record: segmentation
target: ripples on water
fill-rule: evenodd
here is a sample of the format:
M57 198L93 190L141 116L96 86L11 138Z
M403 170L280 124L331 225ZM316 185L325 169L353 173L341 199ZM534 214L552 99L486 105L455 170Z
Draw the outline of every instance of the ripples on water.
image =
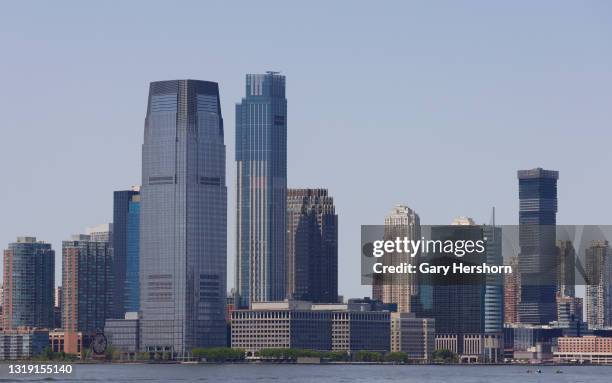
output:
M507 382L604 383L612 383L612 366L449 366L340 365L157 365L148 365L144 364L124 365L74 365L75 373L69 376L48 378L23 376L18 379L7 374L7 369L3 368L0 377L0 382L30 381L69 382L228 382L256 382L260 383L273 382L309 383L344 382L358 383L385 382L425 383L430 382L460 382L503 383ZM536 373L539 368L543 373Z

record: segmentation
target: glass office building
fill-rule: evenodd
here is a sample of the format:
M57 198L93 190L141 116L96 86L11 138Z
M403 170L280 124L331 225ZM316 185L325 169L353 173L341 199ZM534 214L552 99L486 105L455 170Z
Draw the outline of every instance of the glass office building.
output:
M114 191L113 240L114 275L115 279L113 294L114 318L123 318L126 312L135 312L139 310L139 237L140 215L140 197L139 188L135 187L131 190Z
M521 294L518 310L519 322L527 324L546 324L556 320L556 292L557 288L556 261L557 257L556 236L557 186L558 172L539 168L528 170L519 170L517 174L519 182L519 243L520 247L519 262L519 269L521 277Z
M286 296L286 264L285 260L286 228L287 152L287 101L285 97L285 77L275 72L269 72L265 74L247 74L246 79L246 95L236 107L236 154L237 176L237 237L236 287L239 299L236 305L246 308L250 302L283 300Z
M140 310L142 314L140 344L141 351L173 353L178 358L185 356L195 347L226 346L225 312L226 284L226 227L227 197L225 174L225 146L218 83L193 80L151 82L150 87L142 151L142 178L140 211Z
M287 295L293 299L309 301L319 303L336 303L338 299L338 219L332 197L328 193L327 189L288 189L287 206Z
M39 241L34 237L18 237L16 242L9 244L8 249L4 251L3 270L3 301L2 310L4 330L15 329L20 326L52 328L54 323L53 309L54 303L54 279L55 253L52 249L50 244Z

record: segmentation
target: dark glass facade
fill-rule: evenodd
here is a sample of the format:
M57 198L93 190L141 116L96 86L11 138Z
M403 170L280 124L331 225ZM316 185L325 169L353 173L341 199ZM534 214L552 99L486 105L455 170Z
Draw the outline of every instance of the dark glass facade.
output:
M529 324L547 324L552 321L556 320L556 294L557 286L556 263L557 253L556 234L557 190L558 171L535 169L518 171L520 208L519 209L519 242L520 246L519 263L519 269L521 277L521 295L518 310L519 322Z
M136 190L114 191L113 240L114 273L115 281L113 293L113 303L114 307L113 318L124 318L125 312L135 312L139 310L139 238L140 214L140 193Z
M287 196L287 293L290 298L320 303L333 303L338 301L338 219L333 202L326 189L288 189Z
M54 279L55 253L52 249L50 244L38 241L33 237L19 237L16 242L9 244L8 249L4 251L3 270L3 305L2 310L4 330L13 329L22 326L48 328L53 328L54 322L53 310L54 304Z
M178 358L185 356L195 347L225 346L226 342L225 319L226 275L226 227L227 201L225 175L225 147L218 84L213 82L192 80L151 82L150 87L142 151L142 178L140 210L140 296L141 325L140 350L155 352L171 352Z
M70 240L62 242L62 324L65 331L73 333L81 331L87 335L103 329L105 320L112 316L113 274L112 249L108 241L93 241L89 235L76 235Z
M282 300L286 298L286 200L287 178L287 101L285 97L285 77L273 72L265 74L247 74L246 79L246 95L236 107L236 154L237 176L237 242L236 285L238 297L238 306L245 307L251 302Z
M482 274L459 274L451 278L438 274L432 274L428 276L421 276L424 283L419 290L419 296L420 310L416 310L420 317L434 318L436 334L449 334L456 335L461 339L464 334L482 334L485 330L485 306L486 276ZM483 226L472 225L431 226L431 240L454 241L465 240L478 241L483 240ZM434 253L430 262L433 265L450 265L461 262L465 265L479 265L486 261L486 252L482 254L475 253L458 258L452 254ZM458 342L458 352L462 353L462 342ZM454 282L452 278L456 278Z

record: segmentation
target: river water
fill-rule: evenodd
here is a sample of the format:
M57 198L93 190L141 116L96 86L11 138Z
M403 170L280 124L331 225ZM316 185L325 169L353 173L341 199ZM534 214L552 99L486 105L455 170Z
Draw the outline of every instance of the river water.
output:
M612 366L478 366L425 366L403 365L302 365L240 364L206 365L113 364L87 365L73 365L74 371L71 375L47 377L39 376L21 376L9 375L7 366L3 364L0 375L0 382L44 381L57 382L250 382L265 383L269 382L314 383L337 382L358 383L383 382L453 382L464 383L471 382L494 383L517 382L537 382L608 383L612 382ZM541 368L541 373L536 372Z

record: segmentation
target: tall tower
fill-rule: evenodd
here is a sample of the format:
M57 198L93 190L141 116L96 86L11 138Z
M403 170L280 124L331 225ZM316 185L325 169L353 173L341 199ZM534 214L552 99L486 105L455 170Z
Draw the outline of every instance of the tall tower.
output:
M504 289L503 291L504 282L503 275L499 274L486 275L485 297L485 325L484 329L486 333L502 333L504 320ZM483 225L483 238L486 246L486 263L492 266L496 265L499 266L503 265L502 242L502 228L495 225L495 210L493 207L492 214L491 225Z
M608 241L593 241L585 251L586 265L586 270L589 281L586 287L586 295L587 321L589 328L600 328L612 326L612 250L609 245Z
M556 292L557 288L556 261L557 256L556 237L557 189L558 172L539 168L518 171L520 208L519 209L519 242L520 246L519 263L521 282L521 295L518 314L520 323L531 324L547 324L552 321L556 320Z
M140 345L141 351L158 352L170 352L179 358L186 356L195 347L225 346L226 244L226 228L227 196L225 177L225 147L218 84L213 82L192 80L173 80L150 83L150 87L142 151L142 184L140 192L140 310L142 314Z
M503 275L504 281L504 324L514 324L518 323L518 305L520 298L520 275L518 271L518 258L516 257L509 257L505 263L505 265L511 266L513 273Z
M61 320L63 329L66 334L64 345L65 353L76 354L81 352L78 345L78 332L82 332L88 336L104 328L105 320L111 317L112 309L112 289L113 283L112 266L112 249L109 242L102 239L106 237L102 230L92 231L95 235L75 235L69 240L62 242L62 313Z
M124 317L125 312L137 312L139 308L139 237L140 215L140 196L139 187L135 186L131 190L115 191L113 197L113 254L114 270L113 317L120 319Z
M4 251L3 272L3 330L13 329L20 326L52 328L54 323L53 310L53 302L55 253L52 249L50 244L40 241L33 237L18 237L16 242L9 244L8 249Z
M336 303L338 299L338 221L332 197L328 195L327 189L287 189L287 296L292 298L320 303Z
M250 302L283 300L286 296L286 208L287 176L287 101L285 97L285 77L274 71L264 74L246 74L246 95L236 107L237 220L237 236L236 287L239 300L237 304L242 307L248 306Z
M412 305L418 294L418 286L415 274L400 273L384 275L382 279L382 301L385 303L392 303L397 305L398 312L414 312ZM409 240L417 240L421 239L421 234L420 219L418 214L408 207L403 205L397 205L391 211L384 221L384 234L385 240L393 240L406 237ZM397 254L393 253L384 255L390 258L382 262L389 265L406 262L416 264L415 260L410 259L411 255L405 253Z

